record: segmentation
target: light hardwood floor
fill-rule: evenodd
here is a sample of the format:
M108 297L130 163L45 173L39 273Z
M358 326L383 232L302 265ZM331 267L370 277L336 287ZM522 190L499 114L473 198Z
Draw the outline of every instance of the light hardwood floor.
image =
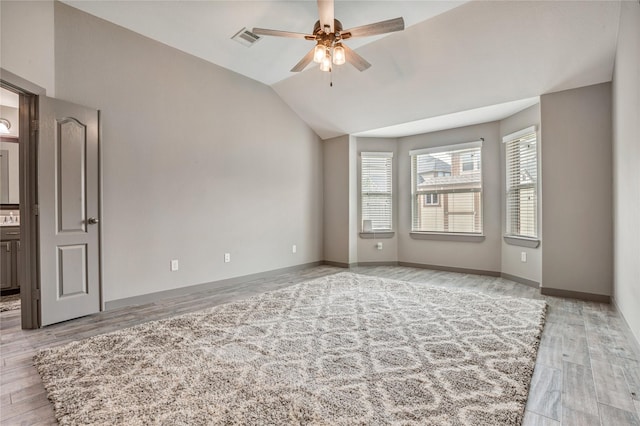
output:
M380 266L351 268L353 272L416 282L427 282L443 286L474 289L482 292L548 300L549 309L531 385L524 425L640 425L640 353L623 320L610 305L543 296L535 289L500 278L404 267ZM21 330L19 311L0 312L0 424L7 425L56 424L53 408L47 397L39 376L32 364L32 357L39 348L54 346L146 322L194 311L345 270L336 267L322 266L216 290L167 299L152 303L108 311L36 330Z

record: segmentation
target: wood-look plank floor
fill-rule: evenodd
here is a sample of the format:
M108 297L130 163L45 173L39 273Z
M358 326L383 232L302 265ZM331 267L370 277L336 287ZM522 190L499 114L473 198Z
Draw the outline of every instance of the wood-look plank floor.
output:
M545 425L640 425L640 351L630 336L626 324L610 305L543 296L535 289L500 278L403 267L353 267L352 272L410 281L422 282L451 287L466 288L488 293L548 300L549 309L530 389L524 421L524 426ZM47 396L39 376L32 363L32 357L39 348L54 346L146 322L200 310L230 301L246 298L259 293L284 287L344 270L336 267L322 266L211 291L170 298L152 303L108 311L36 330L21 330L19 310L0 313L0 424L5 425L37 425L56 424L52 405Z

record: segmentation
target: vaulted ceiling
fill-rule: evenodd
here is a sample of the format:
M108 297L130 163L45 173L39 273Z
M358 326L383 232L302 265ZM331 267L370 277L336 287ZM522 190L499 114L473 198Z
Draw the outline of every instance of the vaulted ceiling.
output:
M68 0L67 4L271 86L286 103L323 138L347 134L397 136L422 130L419 124L443 116L456 117L444 121L456 126L470 124L491 108L505 116L522 108L538 95L612 80L620 7L618 1L368 1L336 1L335 13L346 28L403 16L407 27L405 31L366 39L350 39L348 44L373 65L362 73L347 64L336 67L330 75L311 65L303 73L293 74L288 71L314 44L306 40L265 37L249 48L229 39L241 28L261 27L309 33L317 19L316 1L87 1Z

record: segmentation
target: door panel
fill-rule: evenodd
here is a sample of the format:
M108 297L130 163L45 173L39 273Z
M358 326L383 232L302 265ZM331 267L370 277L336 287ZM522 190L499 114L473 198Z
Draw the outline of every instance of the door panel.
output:
M100 311L99 239L98 216L99 211L98 148L98 111L59 100L39 96L40 125L38 143L38 189L40 248L41 325L46 325L94 313Z
M88 293L87 276L87 254L86 245L71 245L73 246L58 247L58 261L59 270L57 286L58 290L58 298L61 299L72 296L80 295L84 295Z
M56 122L57 128L57 177L59 198L57 216L58 214L58 232L86 232L86 189L87 169L85 161L87 144L87 128L75 119L66 118Z
M6 242L0 242L0 288L5 289L11 288L13 283L12 281L13 267L11 247L12 244L10 240Z

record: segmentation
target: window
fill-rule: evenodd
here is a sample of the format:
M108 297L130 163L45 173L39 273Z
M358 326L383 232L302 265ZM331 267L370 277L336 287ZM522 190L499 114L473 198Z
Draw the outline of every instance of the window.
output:
M504 137L506 165L506 236L537 238L537 148L536 127L531 127Z
M482 188L481 155L482 141L416 150L411 151L412 207L412 232L482 234Z
M378 231L392 231L392 159L393 153L389 152L361 152L361 209L362 229L365 232Z
M432 206L439 205L438 197L438 193L432 193L430 194L425 194L424 197L424 205L427 206Z
M480 165L479 156L472 152L466 152L460 154L460 161L462 169L461 168L461 173L479 171L480 169Z

